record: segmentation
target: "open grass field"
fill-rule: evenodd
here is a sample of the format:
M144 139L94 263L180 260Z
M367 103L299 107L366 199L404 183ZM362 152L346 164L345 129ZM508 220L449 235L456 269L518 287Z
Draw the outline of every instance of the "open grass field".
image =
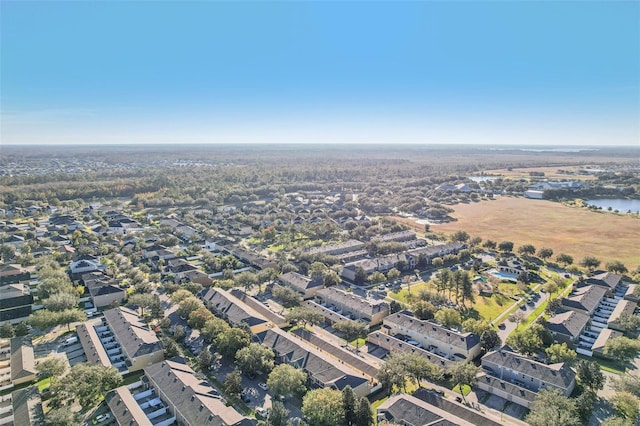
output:
M486 170L484 174L491 175L498 175L504 178L514 179L518 179L522 178L527 179L531 178L529 172L544 172L544 178L564 179L586 181L595 179L594 175L583 175L577 174L577 171L584 167L575 165L573 166L552 166L530 167L514 167L510 170L505 168L501 169ZM559 173L560 170L576 172L576 174Z
M516 249L523 244L532 243L536 248L545 247L553 248L555 254L564 253L571 255L576 263L585 256L591 255L602 261L601 268L607 261L620 260L631 271L640 265L640 219L571 207L545 200L534 200L522 198L500 197L494 200L477 203L455 205L453 215L458 221L430 227L434 231L449 234L461 229L473 236L478 236L498 242L505 240L513 241Z

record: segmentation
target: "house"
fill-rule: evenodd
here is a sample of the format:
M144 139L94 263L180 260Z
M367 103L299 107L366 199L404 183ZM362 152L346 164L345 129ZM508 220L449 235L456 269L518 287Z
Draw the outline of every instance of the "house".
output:
M623 336L623 332L617 331L610 328L604 328L599 334L597 338L593 344L591 348L593 355L603 358L607 358L604 354L604 349L608 341L615 338Z
M626 300L628 300L636 302L640 302L640 285L636 284L629 284L625 293L623 297Z
M593 285L586 285L588 286L577 287L566 297L562 299L561 304L563 308L576 311L592 317L608 290L601 286Z
M407 311L401 311L388 316L384 319L383 326L380 331L401 340L407 341L408 344L420 347L425 350L452 361L460 361L471 360L479 356L481 351L480 336L474 333L456 331L432 321L426 320L420 320Z
M13 392L0 398L0 424L8 426L35 426L44 424L44 415L40 393L37 386L31 386Z
M481 361L483 372L478 376L476 386L483 390L519 405L530 408L539 390L547 388L553 388L558 390L567 397L571 394L576 384L575 373L566 363L546 364L533 360L512 351L510 347L506 345L499 349L489 352L483 356Z
M406 336L398 335L394 336L380 330L369 333L366 341L370 344L376 345L390 353L398 352L402 353L407 352L416 354L436 365L442 368L447 368L453 365L455 361L447 357L441 352L436 353L433 349L428 350L417 342L411 340L407 341Z
M619 301L610 316L607 322L608 328L619 331L624 332L626 331L624 327L619 324L620 317L623 315L633 315L638 305L637 302L632 301L623 299Z
M360 250L365 248L365 243L354 239L351 239L341 243L323 245L323 246L309 248L305 250L305 253L312 255L337 255L348 252L353 251Z
M163 361L144 367L144 374L140 380L128 386L122 386L106 393L105 400L119 426L139 425L158 426L175 424L189 426L228 426L253 425L252 421L241 414L231 405L227 405L217 390L212 387L209 382L198 377L195 372L185 363L176 361Z
M584 313L572 310L569 310L561 313L558 313L546 321L546 328L554 335L554 340L558 343L565 343L575 348L579 342L579 338L590 322L590 317Z
M450 243L412 249L405 253L407 262L408 269L412 270L416 268L420 260L423 259L427 265L431 264L432 260L438 257L442 258L443 257L450 254L456 254L466 247L463 243L457 242Z
M11 352L11 381L13 385L17 385L30 382L36 380L37 375L37 371L35 367L35 361L33 345L30 337L24 336L22 337L15 337L10 340Z
M308 374L308 380L311 386L317 388L329 388L342 390L349 385L359 397L366 397L371 391L371 384L364 374L349 366L339 359L297 337L278 328L272 328L261 333L256 336L261 343L274 351L277 363L286 363L302 370Z
M372 242L392 242L390 241L398 242L402 242L411 241L416 239L416 233L412 231L406 230L405 231L401 231L382 235L371 239Z
M322 307L326 307L350 319L363 321L371 325L379 324L390 312L390 307L389 303L383 300L372 300L366 299L349 292L333 287L317 290L315 302Z
M309 299L314 297L319 289L324 288L323 280L320 278L313 279L300 274L296 272L288 272L278 277L279 283L294 290L300 294L303 299Z
M384 420L397 424L417 426L470 426L474 425L491 426L497 426L501 425L475 410L470 409L461 404L446 399L431 390L420 389L412 395L401 393L393 395L377 407L377 415L378 423Z
M95 307L100 307L109 306L117 302L123 302L126 297L126 293L125 289L120 287L119 283L105 274L101 272L94 271L89 273L82 274L81 279L88 291Z
M391 254L386 256L382 256L370 259L369 258L358 260L345 264L340 274L344 278L350 281L355 281L358 268L362 268L367 275L368 275L376 271L384 273L387 272L393 268L400 262L406 262L407 260L405 254L399 253L401 254Z
M581 283L578 284L582 286L593 285L597 285L607 289L607 296L613 296L617 287L621 282L623 276L609 272L599 272L587 278Z
M7 284L0 286L0 322L8 321L14 323L24 320L31 314L34 299L29 287L28 283L24 282L17 282L19 283Z
M69 267L69 271L73 279L80 279L81 275L88 272L99 271L106 271L106 265L100 264L98 260L88 259L80 259L71 263Z
M79 339L89 363L115 367L122 374L140 370L153 363L162 361L164 357L162 344L156 335L134 310L122 307L105 310L103 318L97 322L86 322L76 327Z
M17 283L21 281L30 281L30 272L27 271L16 265L6 264L2 264L0 267L0 286L4 285L9 284Z
M254 335L272 327L274 325L253 308L226 290L212 287L205 291L202 299L206 307L216 315L228 321L235 326L246 324Z

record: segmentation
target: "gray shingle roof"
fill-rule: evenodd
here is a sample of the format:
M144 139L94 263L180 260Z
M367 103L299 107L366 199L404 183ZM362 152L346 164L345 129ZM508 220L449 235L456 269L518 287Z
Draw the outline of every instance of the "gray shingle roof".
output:
M425 336L429 336L441 342L457 347L466 347L468 351L480 343L480 337L474 333L456 331L434 322L426 320L421 320L413 316L408 311L401 311L388 316L384 320L384 325L397 325L412 330Z
M137 313L128 308L120 307L104 311L104 317L115 336L127 358L131 360L140 356L164 350L162 344L155 334L145 323L141 321Z
M586 285L588 286L579 287L573 290L573 292L567 297L562 299L562 305L563 305L569 308L573 308L592 312L598 305L604 296L607 290L601 286L593 285Z
M577 338L587 324L590 320L589 316L585 314L570 310L565 312L559 313L555 315L547 320L547 328L552 332L570 336L574 339Z
M566 389L570 387L575 378L575 374L566 363L559 363L547 365L530 359L524 356L511 351L512 350L506 345L499 349L489 352L483 356L482 361L483 367L488 362L501 366L505 369L514 371L540 380L545 383L550 384L562 389Z

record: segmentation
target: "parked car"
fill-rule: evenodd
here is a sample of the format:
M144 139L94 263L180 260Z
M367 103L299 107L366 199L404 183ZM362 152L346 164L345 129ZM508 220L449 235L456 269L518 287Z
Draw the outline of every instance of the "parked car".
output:
M101 423L111 418L109 413L105 413L105 414L98 415L98 416L94 418L92 422L94 425L100 423Z
M266 383L260 383L259 382L258 387L265 391L269 390L268 389L268 387Z
M504 329L506 328L506 324L503 322L499 324L498 323L498 328L500 329Z

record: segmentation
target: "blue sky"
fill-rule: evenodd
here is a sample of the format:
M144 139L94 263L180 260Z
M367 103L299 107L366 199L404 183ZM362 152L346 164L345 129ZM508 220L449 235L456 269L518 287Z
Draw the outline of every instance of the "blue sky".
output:
M0 6L0 87L2 143L142 143L249 142L583 144L639 145L640 136L640 3L635 1L378 1L256 2L82 1L1 1Z

